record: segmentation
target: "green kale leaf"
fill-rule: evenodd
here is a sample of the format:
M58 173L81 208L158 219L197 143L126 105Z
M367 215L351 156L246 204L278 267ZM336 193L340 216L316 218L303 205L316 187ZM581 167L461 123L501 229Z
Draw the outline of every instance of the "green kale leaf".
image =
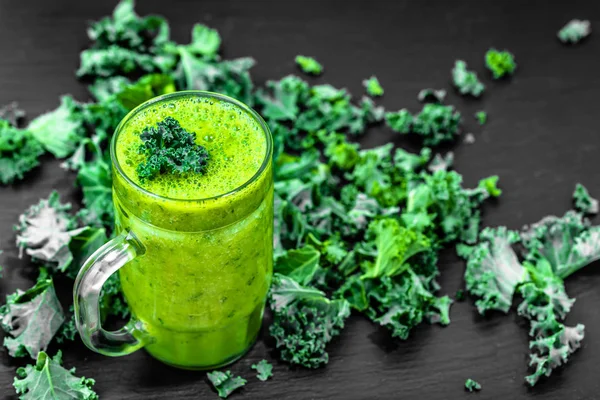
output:
M523 243L527 253L525 258L533 264L537 264L541 260L548 262L554 274L562 279L564 279L588 264L600 258L600 227L589 228L589 223L580 214L573 211L569 211L562 217L549 216L530 226L522 233Z
M42 350L37 357L36 364L18 368L16 377L13 384L20 399L25 400L50 399L63 400L73 399L90 400L98 400L98 395L91 389L95 382L93 379L82 377L81 378L74 376L75 368L68 370L62 367L62 354L59 350L53 359Z
M576 210L586 214L597 214L599 210L599 204L597 199L591 197L587 189L581 184L577 182L573 196L574 205Z
M455 140L459 132L459 125L461 121L461 114L452 107L435 103L428 103L423 106L421 112L413 116L406 110L401 110L395 113L391 112L386 113L386 122L393 130L404 134L412 132L423 137L423 142L425 146L435 146L441 143Z
M45 350L65 320L64 313L56 295L52 279L45 279L37 282L35 286L24 292L19 290L15 293L7 296L7 303L0 308L0 324L7 335L4 340L4 345L8 350L10 357L23 357L27 355L35 359L40 351Z
M312 246L308 245L301 248L288 250L281 256L275 260L274 271L275 272L289 277L303 285L308 285L313 279L320 267L319 262L321 253Z
M569 21L565 26L558 31L557 35L560 41L567 44L575 44L579 42L591 34L591 25L589 20L582 20L574 19Z
M301 285L289 277L275 273L270 293L270 306L273 313L273 322L269 329L270 333L276 341L276 346L280 351L282 360L309 368L316 368L328 362L328 355L326 351L326 346L334 337L338 335L344 326L344 322L351 312L347 300L329 300L324 293L316 289Z
M209 158L207 151L204 147L195 143L196 134L187 131L181 127L178 121L171 117L167 117L155 126L145 128L140 135L143 142L139 149L139 153L146 155L146 161L140 164L137 169L139 179L143 181L155 179L157 175L166 173L173 174L181 174L189 172L199 174L203 173Z
M3 184L9 184L24 177L24 174L39 165L39 158L44 151L43 147L33 136L29 131L19 129L12 125L9 121L0 119L0 182Z
M309 74L316 75L320 75L323 71L323 67L317 60L313 59L315 58L299 55L295 59L296 63L304 73Z
M467 267L464 275L467 289L469 293L477 297L476 305L480 314L484 314L491 310L497 310L507 313L512 305L513 296L519 284L528 280L528 273L518 259L516 254L512 248L512 244L517 243L520 239L519 234L504 227L497 228L485 228L480 235L480 243L472 247L461 245L457 247L458 254L467 260Z
M507 51L499 51L492 48L487 51L485 55L485 60L486 66L492 73L494 79L498 79L503 77L507 75L512 75L516 69L516 65L513 54Z
M390 218L386 218L372 222L369 228L368 234L375 238L373 240L377 250L377 256L374 263L363 263L361 266L364 271L361 279L376 278L384 276L392 277L401 273L409 266L405 263L413 256L431 248L431 244L428 238L422 234L401 226L397 220Z
M465 389L469 391L469 392L480 391L482 388L481 384L474 380L469 378L465 382Z
M221 43L221 38L218 32L214 29L212 29L202 24L196 23L192 30L192 39L190 44L181 46L180 47L195 55L203 56L207 58L217 58Z
M52 111L39 116L29 123L27 129L36 140L48 151L58 158L63 158L68 156L74 152L77 146L86 135L86 130L84 122L83 107L70 96L63 96L59 107Z
M457 60L452 71L452 76L454 85L458 90L460 94L464 95L469 94L475 97L479 97L483 93L485 86L479 80L476 73L468 70L466 62L461 60Z
M487 121L487 113L484 111L479 111L475 113L475 117L480 125L484 125Z
M174 80L170 75L160 74L149 74L142 77L137 81L131 85L127 85L121 88L114 93L116 98L127 111L131 110L146 101L160 95L171 93L176 91Z
M250 367L257 371L257 378L262 381L265 381L269 379L273 375L272 373L273 365L268 362L268 361L264 359L257 363L258 364L254 364Z
M212 372L208 372L207 376L210 381L215 389L217 390L219 397L223 398L227 398L232 392L244 386L248 382L239 376L234 377L230 371L220 372L222 371L214 371Z
M367 93L371 96L376 97L382 96L384 94L384 90L375 76L370 77L370 78L363 81L363 85L366 89Z
M249 72L255 63L253 59L248 57L222 61L196 56L188 48L179 48L180 59L174 75L179 89L211 91L224 94L237 99L251 106L253 102L252 90L253 84Z

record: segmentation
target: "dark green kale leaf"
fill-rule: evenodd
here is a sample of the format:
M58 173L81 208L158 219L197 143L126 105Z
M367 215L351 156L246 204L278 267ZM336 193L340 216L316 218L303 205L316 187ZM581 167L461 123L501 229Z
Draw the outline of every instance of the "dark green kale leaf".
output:
M512 75L517 66L514 60L513 54L507 51L499 51L495 49L491 48L486 52L485 56L485 60L486 66L492 73L494 79L498 79L503 77L507 75Z
M481 384L474 380L469 378L465 382L465 389L469 391L469 392L480 391L482 388Z
M76 326L74 312L74 305L70 305L68 313L65 313L65 322L61 326L54 336L54 340L58 343L61 344L67 341L73 341L78 333Z
M62 367L62 354L59 350L53 359L42 350L37 357L37 361L35 365L29 365L17 369L17 376L14 380L13 384L20 399L25 400L52 399L62 400L65 399L98 400L98 395L91 389L95 382L93 379L82 377L81 378L74 376L75 368L68 370Z
M558 31L557 35L560 41L567 44L575 44L579 42L591 34L591 25L589 20L582 20L574 19L569 21L565 26Z
M217 390L219 397L223 398L227 398L232 392L244 386L247 382L246 380L238 376L234 377L230 371L220 372L222 371L215 371L211 372L207 372L207 376L210 381L215 389Z
M363 85L370 96L377 97L381 96L384 94L384 90L375 76L370 77L370 78L363 81Z
M459 132L459 125L461 121L461 114L455 110L453 106L433 103L429 103L424 105L420 113L413 116L405 109L395 112L390 112L386 113L386 122L391 129L402 134L413 133L422 136L424 145L429 146L435 146L441 143L455 140Z
M87 131L85 125L83 106L75 101L71 96L63 96L59 107L52 111L39 116L29 123L26 129L44 148L58 158L63 158L68 156L74 152L78 145L86 135Z
M207 151L204 147L195 143L196 134L187 131L181 127L178 121L171 117L167 117L155 126L146 128L139 134L143 142L139 149L139 153L146 155L146 161L140 164L137 169L139 179L143 181L155 179L157 175L166 173L173 174L181 174L189 172L199 174L203 173L209 158Z
M547 262L555 275L563 279L596 260L600 259L600 226L589 228L589 222L584 219L581 214L569 210L563 217L548 216L527 228L522 234L523 242L526 252L526 259L534 265L541 261Z
M35 286L24 292L19 290L8 296L6 304L0 307L0 325L7 334L4 340L4 345L7 349L11 357L23 357L27 355L35 359L40 351L45 350L65 320L65 316L56 295L52 279L44 279L37 282Z
M453 84L458 90L460 94L464 95L469 94L475 97L479 97L483 93L485 86L479 80L476 73L467 69L467 64L462 60L457 60L452 71Z
M9 184L24 177L24 174L39 165L39 158L44 151L43 147L33 136L29 131L19 129L13 126L9 121L0 119L0 182L3 184Z
M249 71L253 67L255 63L254 59L248 57L221 61L194 55L188 48L179 48L180 59L174 75L180 89L211 91L227 95L241 101L246 104L253 105L253 98L252 94L253 84Z
M597 199L591 197L587 189L581 184L577 182L573 196L574 205L576 210L586 214L597 214L599 210L599 204Z
M268 362L268 361L264 359L257 363L258 364L254 364L250 367L257 371L257 378L262 381L265 381L269 379L273 375L272 373L273 365Z
M122 0L115 9L112 17L106 17L99 21L92 24L88 30L88 36L94 43L92 48L85 50L81 53L81 65L77 72L78 77L91 76L107 77L122 74L129 74L137 72L165 72L173 67L175 63L175 56L164 50L169 43L169 26L164 18L157 16L140 17L134 12L134 0Z
M316 75L320 75L323 71L323 66L317 61L314 58L300 55L295 58L296 63L304 73L309 74Z
M507 314L512 304L513 296L518 286L529 279L527 271L519 261L516 252L512 249L512 245L520 240L519 234L504 227L497 228L485 228L480 235L480 243L474 246L458 245L457 250L458 254L467 260L467 267L464 276L468 292L478 298L475 303L481 315L491 310L499 310Z
M338 335L344 326L344 322L351 312L347 300L329 300L324 293L311 287L301 285L291 278L280 274L274 274L269 303L273 314L273 322L269 329L270 333L276 341L276 346L280 351L282 360L309 368L316 368L328 362L328 355L326 351L326 346L334 337Z

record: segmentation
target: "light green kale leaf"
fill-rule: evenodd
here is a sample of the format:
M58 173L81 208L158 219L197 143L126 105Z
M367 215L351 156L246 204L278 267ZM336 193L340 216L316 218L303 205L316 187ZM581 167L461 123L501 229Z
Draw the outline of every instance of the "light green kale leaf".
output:
M494 79L498 79L503 77L507 75L512 75L516 69L516 65L513 54L507 51L499 51L492 48L487 51L485 55L485 60L486 66L492 73Z
M384 94L384 90L375 76L370 77L370 78L363 81L363 85L366 89L367 93L371 96L376 97L382 96Z
M273 365L268 362L268 361L263 359L256 364L252 364L251 368L257 371L257 378L262 381L265 381L269 379L273 375L272 373Z
M39 158L44 151L43 147L33 136L29 131L19 129L14 126L7 120L0 119L0 182L3 184L9 184L24 177L24 174L39 165Z
M453 69L452 70L452 75L454 86L458 89L459 93L464 95L469 94L475 97L479 97L483 93L485 86L479 80L476 73L468 70L466 62L462 60L457 60Z
M234 377L230 371L220 372L222 371L215 371L211 372L207 372L207 376L210 381L215 389L217 390L218 394L221 398L226 398L234 391L244 386L247 382L246 380L238 376Z
M70 400L74 399L83 400L98 400L98 395L91 389L95 382L93 379L82 377L81 378L74 376L75 368L68 370L62 367L62 354L59 350L56 355L52 358L42 351L38 355L36 364L18 368L16 377L13 384L21 400L39 400L43 399L62 400Z
M297 55L295 59L296 64L300 67L301 70L307 74L320 75L323 71L323 66L316 60L314 58L300 55Z
M0 308L0 324L7 335L4 340L4 345L12 357L23 357L27 355L35 359L40 351L44 351L65 320L64 314L55 292L52 279L45 279L37 282L35 286L24 292L19 290L14 294L7 296L7 303Z
M63 96L59 107L54 110L39 116L29 123L26 129L44 148L58 158L63 158L68 156L74 152L77 146L86 135L86 130L83 111L83 107L70 96Z

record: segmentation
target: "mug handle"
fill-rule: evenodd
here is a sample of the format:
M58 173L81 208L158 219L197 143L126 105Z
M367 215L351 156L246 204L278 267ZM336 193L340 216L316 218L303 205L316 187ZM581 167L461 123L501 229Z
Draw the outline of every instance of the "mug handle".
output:
M110 276L136 257L144 254L145 248L131 232L123 232L105 244L93 253L86 261L78 273L74 286L74 312L76 325L82 340L87 347L96 352L109 356L120 356L130 354L151 342L149 335L143 328L143 324L132 316L124 327L116 331L107 331L102 328L99 301L100 293L103 285Z

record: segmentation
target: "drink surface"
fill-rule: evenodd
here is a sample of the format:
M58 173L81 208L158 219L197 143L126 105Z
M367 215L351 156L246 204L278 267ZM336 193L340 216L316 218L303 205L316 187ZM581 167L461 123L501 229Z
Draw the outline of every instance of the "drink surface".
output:
M116 146L117 159L125 175L139 186L157 195L174 199L203 199L225 194L237 188L252 178L259 169L264 159L266 151L266 139L263 129L250 114L232 103L214 98L188 96L165 101L152 106L132 116L121 130ZM144 129L155 125L169 116L175 118L186 131L196 134L196 143L205 147L210 155L207 167L202 175L193 173L173 174L163 174L152 180L140 182L136 170L138 165L145 160L145 156L137 151L142 143L139 135Z
M179 367L195 369L214 368L234 360L244 354L254 341L260 329L265 300L272 276L273 241L273 182L271 161L267 163L256 178L252 179L264 163L267 150L267 136L260 124L246 111L229 103L191 96L164 103L154 104L127 120L117 137L114 150L122 172L143 189L164 197L156 197L125 181L118 171L114 171L113 196L116 212L116 228L118 232L128 231L134 234L145 248L145 252L119 270L123 291L134 317L141 321L154 341L145 349L161 361ZM197 142L207 148L210 157L205 175L200 176L168 174L143 184L139 182L135 169L139 160L139 134L145 126L156 124L167 116L175 117L184 129L197 134ZM213 199L208 198L228 193L251 180L249 184L231 194Z

